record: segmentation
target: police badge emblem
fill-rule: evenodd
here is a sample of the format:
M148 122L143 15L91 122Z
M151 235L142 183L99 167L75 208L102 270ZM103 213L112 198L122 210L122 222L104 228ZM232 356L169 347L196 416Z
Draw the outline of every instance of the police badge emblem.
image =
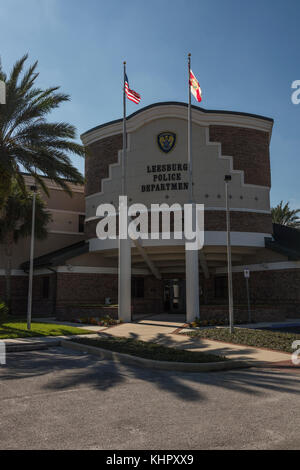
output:
M168 153L169 152L174 148L176 141L176 134L172 132L163 132L157 135L157 142L159 147L164 153Z

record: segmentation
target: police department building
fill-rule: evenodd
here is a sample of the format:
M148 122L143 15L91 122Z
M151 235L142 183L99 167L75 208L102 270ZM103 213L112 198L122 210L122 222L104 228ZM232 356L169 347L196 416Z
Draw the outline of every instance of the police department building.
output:
M204 247L198 251L200 317L204 319L228 317L227 259L226 244L226 206L224 176L230 174L229 192L234 310L235 319L247 320L247 300L244 273L246 267L250 272L249 286L253 319L260 321L300 317L300 231L272 223L270 208L271 173L269 148L272 134L273 120L266 117L230 111L212 111L192 106L193 191L195 202L204 205ZM100 125L84 133L81 137L87 151L85 166L86 188L75 188L75 199L71 199L50 182L52 192L46 202L53 216L48 239L38 243L35 255L33 313L55 315L61 319L71 319L109 314L116 317L118 313L118 239L101 240L95 235L99 218L96 212L99 205L107 203L118 207L121 188L122 119ZM187 120L187 104L175 102L165 102L148 106L127 117L127 139L126 180L128 204L141 203L150 208L151 204L184 204L188 203ZM131 316L145 314L186 312L186 260L184 239L154 239L150 238L131 243ZM28 241L14 257L13 275L14 289L13 309L18 313L25 313L28 281ZM4 289L4 266L0 266L0 289Z

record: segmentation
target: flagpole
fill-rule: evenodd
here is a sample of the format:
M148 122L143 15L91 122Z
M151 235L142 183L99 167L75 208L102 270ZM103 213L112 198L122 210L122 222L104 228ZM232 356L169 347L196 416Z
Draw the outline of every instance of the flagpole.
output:
M126 207L119 205L119 235L118 246L119 250L118 277L118 319L127 322L131 322L131 240L128 236L128 221L127 202ZM126 67L126 63L124 60L123 65L123 146L121 158L121 196L127 197L126 171L127 159L126 116L126 96L125 89ZM121 226L124 227L126 231L125 238L122 237L120 231Z
M199 278L198 255L198 250L189 250L185 249L186 273L186 321L191 322L200 317L199 306ZM189 203L192 204L193 209L192 214L192 220L194 219L194 224L196 227L196 209L193 191L193 171L192 148L192 125L191 102L191 89L190 82L191 60L191 55L189 52L188 57L188 173Z
M126 180L125 176L126 172L125 166L126 167L126 136L126 99L125 88L126 66L126 61L124 61L123 64L123 141L122 162L122 195L126 196L125 195L126 189Z
M191 146L192 142L192 130L191 125L192 127L191 110L191 92L190 81L191 59L191 55L189 52L188 57L188 157L189 179L189 203L193 203L193 178L192 180L193 175L192 154L192 150Z

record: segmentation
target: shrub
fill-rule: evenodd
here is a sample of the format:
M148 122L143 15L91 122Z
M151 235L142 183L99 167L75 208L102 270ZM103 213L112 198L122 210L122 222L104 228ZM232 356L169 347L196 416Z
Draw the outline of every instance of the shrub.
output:
M191 321L190 326L194 327L198 327L217 326L222 326L228 324L228 320L222 319L214 319L214 318L207 320L209 319L203 319L197 318L192 322Z
M117 320L114 319L108 315L105 315L107 316L101 318L99 324L105 326L113 325L117 324Z
M112 318L109 314L105 316L100 318L98 317L78 318L73 320L73 322L78 323L95 325L102 326L106 326L115 325L119 322L117 320ZM120 320L119 323L122 323L122 320Z
M2 322L6 320L8 316L8 308L4 301L0 299L0 321Z
M207 319L203 319L197 318L192 322L190 324L191 327L197 327L218 326L228 326L229 322L229 319L224 317L225 318L217 319L213 318L208 320ZM235 317L234 320L234 325L238 325L247 323L247 320L241 319Z

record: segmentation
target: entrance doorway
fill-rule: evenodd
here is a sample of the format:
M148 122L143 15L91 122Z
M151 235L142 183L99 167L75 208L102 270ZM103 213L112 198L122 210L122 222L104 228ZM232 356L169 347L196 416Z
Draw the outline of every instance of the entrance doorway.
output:
M168 313L172 313L172 314L176 313L180 314L185 313L186 298L185 293L185 279L169 279L164 281L164 311Z

